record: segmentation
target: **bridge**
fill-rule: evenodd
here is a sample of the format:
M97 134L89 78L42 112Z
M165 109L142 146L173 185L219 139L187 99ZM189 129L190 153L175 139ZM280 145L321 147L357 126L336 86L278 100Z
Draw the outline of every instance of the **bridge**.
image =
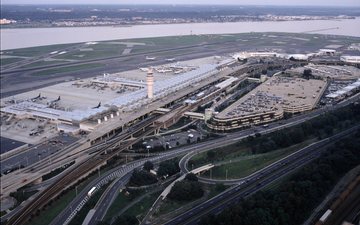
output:
M184 116L190 117L192 119L197 119L204 120L204 114L202 113L190 112L186 112L185 111ZM163 114L167 113L171 111L171 109L163 108L159 108L154 111L156 113Z

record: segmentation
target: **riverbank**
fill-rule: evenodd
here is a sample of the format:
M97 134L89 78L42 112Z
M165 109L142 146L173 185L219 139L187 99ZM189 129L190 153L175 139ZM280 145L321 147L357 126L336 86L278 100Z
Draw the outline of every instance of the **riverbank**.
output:
M253 32L278 32L301 33L311 33L352 36L360 37L360 30L355 28L360 26L360 16L355 19L349 20L324 20L302 21L283 21L247 22L221 23L202 23L180 24L141 25L137 25L129 27L104 26L94 27L72 27L50 28L33 28L1 29L1 50L15 49L22 48L48 45L61 44L76 43L94 41L102 41L119 39L142 38L169 36L173 36L211 34L227 34Z

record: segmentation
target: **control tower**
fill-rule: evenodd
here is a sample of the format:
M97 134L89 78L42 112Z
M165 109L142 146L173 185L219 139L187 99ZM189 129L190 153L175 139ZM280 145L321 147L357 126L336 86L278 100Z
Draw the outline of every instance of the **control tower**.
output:
M147 88L147 95L149 99L152 99L153 97L153 88L154 82L153 71L151 67L148 71L146 78Z

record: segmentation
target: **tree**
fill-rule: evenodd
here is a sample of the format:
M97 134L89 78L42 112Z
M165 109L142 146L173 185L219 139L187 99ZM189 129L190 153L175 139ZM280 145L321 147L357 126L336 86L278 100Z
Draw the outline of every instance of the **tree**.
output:
M100 221L96 224L99 225L111 225L107 222L103 221Z
M192 181L196 181L194 182L198 181L198 179L196 175L192 173L188 173L185 177L185 180Z
M242 200L237 204L229 208L216 216L207 216L200 221L199 225L251 225L255 224L274 225L288 225L286 224L298 225L302 224L306 218L311 212L323 199L341 177L348 171L360 164L360 155L358 154L358 146L360 146L360 131L357 131L353 136L338 142L333 146L325 151L322 156L303 167L288 179L280 184L279 188L271 190L267 190L255 193L248 198Z
M138 221L135 216L123 215L118 217L117 217L114 223L116 225L131 225L138 224Z
M175 174L179 172L180 170L178 163L179 162L175 159L171 160L169 160L161 162L160 164L157 172L158 176L164 176L168 175L170 176Z
M306 79L309 79L312 75L312 70L310 69L304 69L303 73L303 77Z
M217 183L215 186L215 190L221 192L225 190L226 188L226 186L225 185L221 183Z
M331 126L326 126L324 130L327 135L329 136L333 134L333 127Z
M152 162L148 161L147 160L144 164L143 169L147 171L153 170L154 168L154 164Z
M199 182L184 180L183 181L179 181L175 183L170 192L168 196L171 199L181 201L186 201L196 199L202 197L204 192Z
M141 170L134 170L134 171L130 179L130 184L137 186L140 186L149 185L157 182L157 178L152 174L147 171Z
M211 160L213 160L215 158L216 154L217 153L213 150L211 150L207 152L207 158Z

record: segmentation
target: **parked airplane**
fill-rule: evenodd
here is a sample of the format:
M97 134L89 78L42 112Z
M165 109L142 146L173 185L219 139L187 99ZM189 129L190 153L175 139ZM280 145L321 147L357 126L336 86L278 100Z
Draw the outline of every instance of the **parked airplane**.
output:
M101 106L101 102L99 102L99 104L95 107L91 108L94 109L102 107Z
M157 57L152 57L146 56L146 60L155 60L156 58Z
M34 101L41 98L41 94L40 92L38 96L31 99L31 101Z
M52 102L57 102L61 100L61 97L60 96L55 100Z
M138 68L143 72L148 72L149 70L149 68Z

